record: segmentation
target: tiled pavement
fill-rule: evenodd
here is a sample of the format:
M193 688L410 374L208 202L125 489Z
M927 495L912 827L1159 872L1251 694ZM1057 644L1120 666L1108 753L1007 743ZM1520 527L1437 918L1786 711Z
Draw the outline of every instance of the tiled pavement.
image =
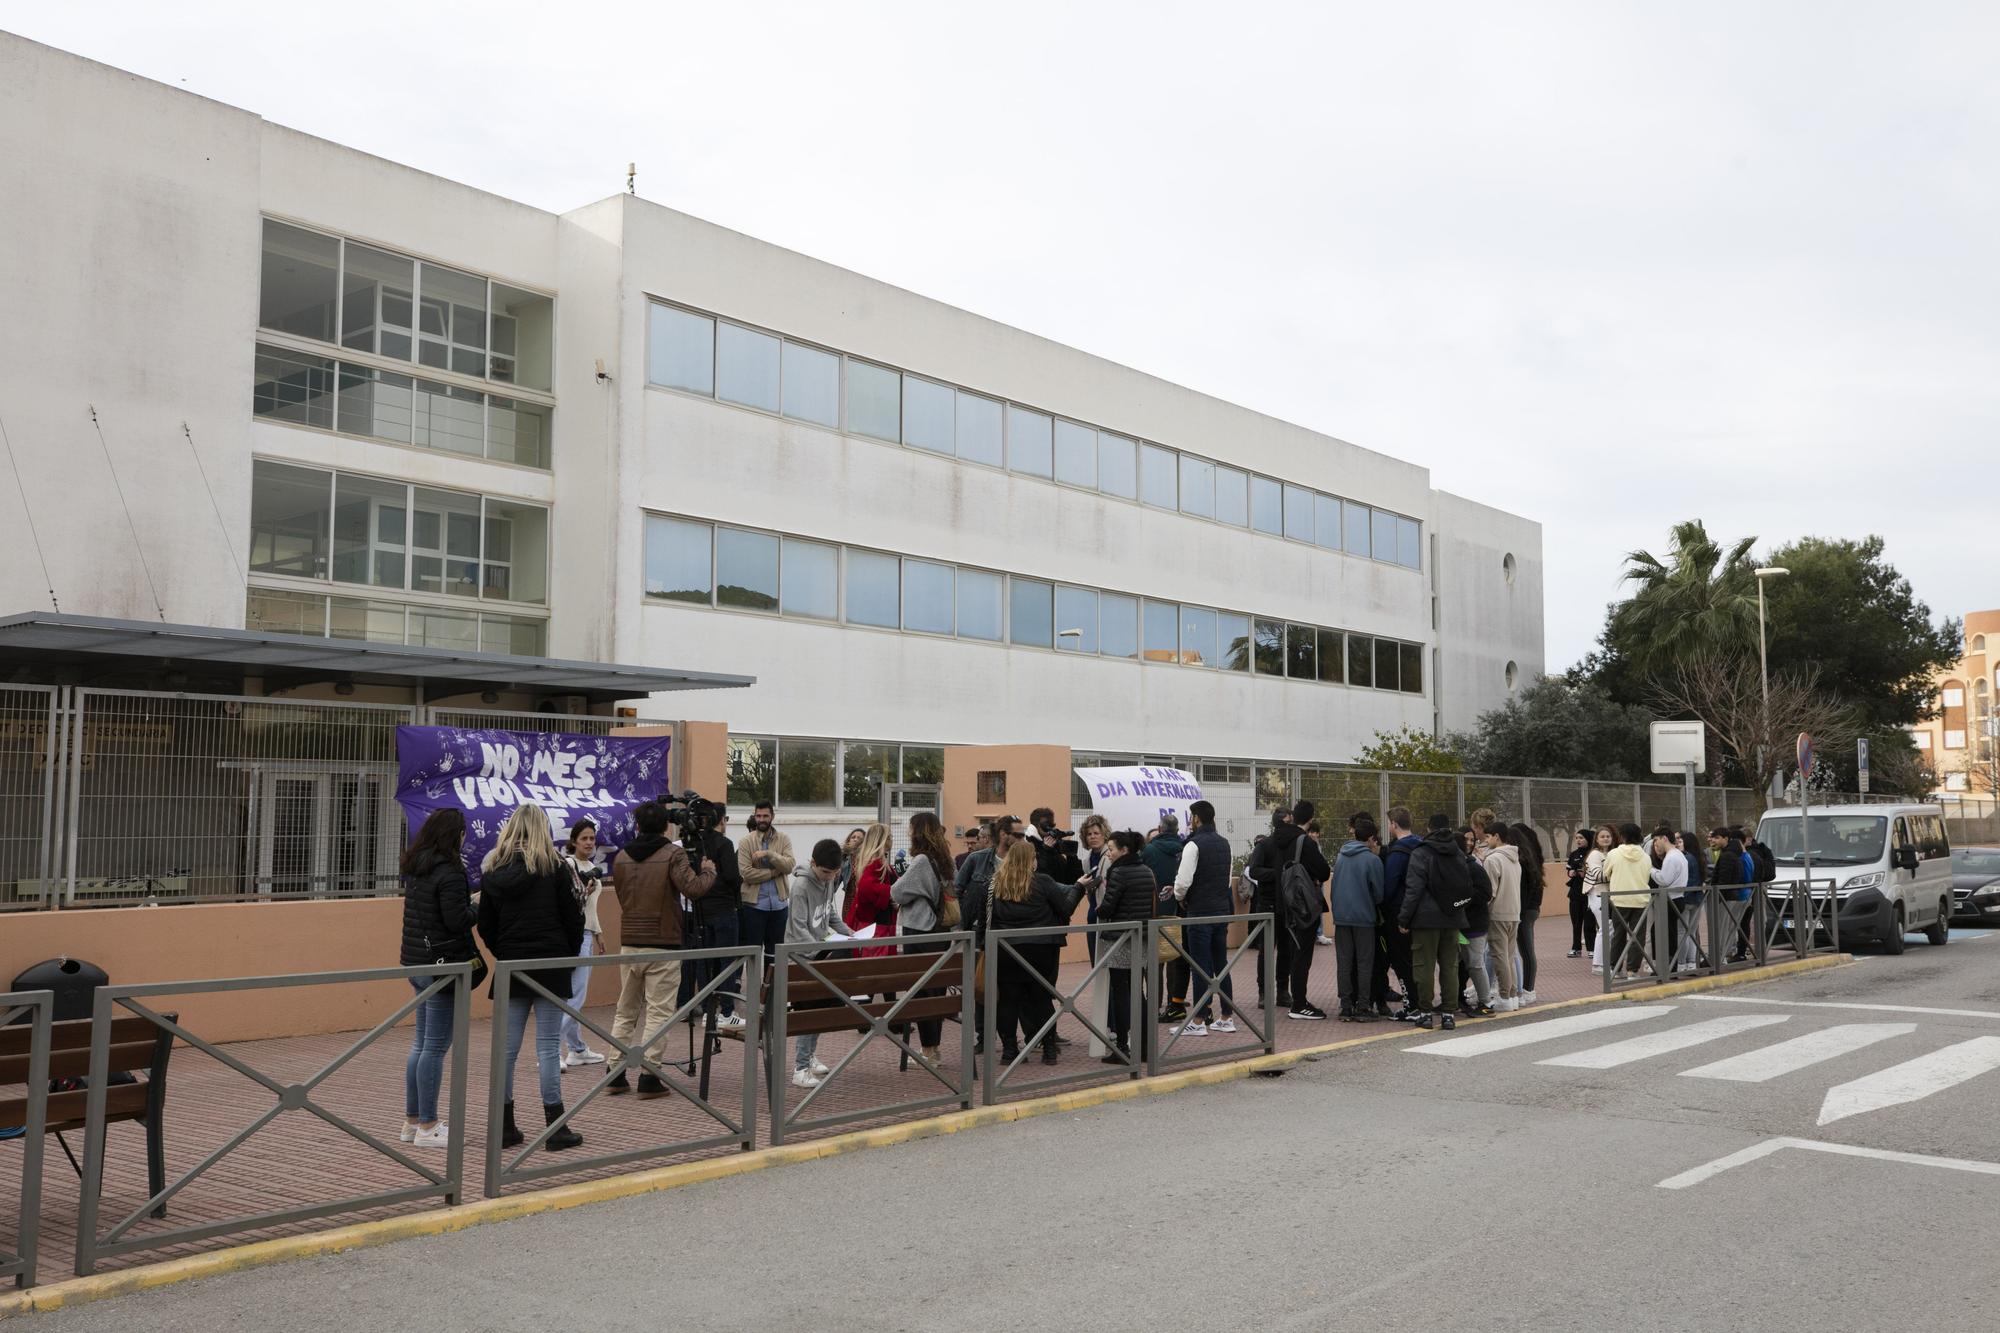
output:
M286 1111L175 1194L164 1221L141 1220L130 1236L263 1214L421 1183L408 1170L301 1108ZM204 1054L184 1048L173 1056L166 1115L167 1179L171 1183L272 1105L273 1094ZM407 1030L400 1028L363 1050L319 1086L314 1097L326 1109L394 1145L399 1124ZM611 1153L705 1138L721 1128L681 1095L653 1101L599 1096L580 1111L574 1123L586 1139L580 1153ZM917 1067L898 1073L895 1049L877 1040L814 1098L809 1115L862 1111L946 1090L936 1078ZM40 1275L45 1282L73 1271L78 1183L60 1147L51 1141L44 1159ZM347 1049L359 1033L237 1043L228 1053L282 1084L307 1081ZM109 1126L99 1233L117 1225L146 1199L143 1130L134 1124ZM455 1122L467 1130L465 1198L481 1196L490 1026L473 1023L468 1052L468 1103ZM1543 1002L1576 997L1601 988L1583 960L1569 960L1567 918L1545 918L1537 931ZM103 1265L113 1268L254 1239L435 1206L435 1200L253 1230L144 1252ZM1074 1017L1064 1017L1060 1029L1074 1040L1057 1067L1023 1063L1014 1082L1082 1071L1092 1083L1120 1077L1087 1055L1088 1033ZM740 1119L744 1050L727 1041L714 1062L710 1100L723 1115ZM0 1246L12 1246L19 1185L19 1142L0 1142ZM1289 1020L1277 1019L1279 1049L1319 1044L1381 1029ZM522 1128L532 1136L540 1127L531 1046L517 1068ZM1316 1004L1335 1010L1332 949L1318 949L1309 991ZM1224 1058L1223 1045L1251 1040L1240 1037L1186 1038L1174 1046L1173 1057ZM734 1150L728 1147L551 1177L544 1185ZM571 1071L564 1079L567 1097L581 1099L604 1072L600 1065ZM819 1058L834 1065L856 1039L843 1033L822 1039ZM1245 954L1233 973L1242 994L1255 994L1255 956ZM888 1115L786 1136L792 1141L901 1117ZM946 1028L945 1071L955 1077L958 1064L957 1028ZM686 1055L690 1044L683 1028L669 1040L669 1058ZM442 1170L443 1150L402 1149ZM768 1108L759 1104L758 1143L768 1143ZM1085 970L1074 964L1064 970L1064 989L1075 986ZM530 1166L575 1160L536 1154ZM805 1093L786 1087L794 1108ZM608 1029L609 1011L591 1012ZM81 1152L81 1134L71 1134L71 1147Z

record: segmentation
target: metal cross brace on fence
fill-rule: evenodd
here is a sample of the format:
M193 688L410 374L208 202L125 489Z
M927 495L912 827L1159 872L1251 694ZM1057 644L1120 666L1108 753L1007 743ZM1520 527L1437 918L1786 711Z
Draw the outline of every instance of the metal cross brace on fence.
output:
M1134 1078L1143 1072L1140 1056L1125 1048L1076 1003L1123 956L1127 970L1149 967L1150 960L1135 957L1144 941L1143 922L1114 922L1067 926L990 929L985 933L986 951L982 1082L984 1102L994 1104L1002 1092L1035 1090L1103 1076L1104 1068L1094 1068L1022 1082L1009 1082L1011 1076L1055 1030L1064 1014L1073 1015L1108 1050L1104 1063ZM1015 1057L1002 1068L996 1068L1001 973L1010 961L1031 987L1046 993L1054 1002L1050 1016L1031 1034L1024 1032ZM1097 941L1097 959L1075 986L1065 991L1019 951L1019 943L1079 934ZM1146 1049L1142 1020L1143 987L1128 980L1126 1032L1142 1036L1141 1050Z
M1152 1048L1147 1072L1156 1076L1163 1066L1254 1050L1275 1052L1276 988L1276 954L1273 933L1274 914L1262 913L1175 918L1155 918L1148 922L1149 957L1158 957L1159 944L1163 939L1172 954L1187 962L1190 970L1188 1004L1189 1021L1193 1020L1203 999L1219 1003L1217 1014L1243 1016L1256 1041L1169 1059L1171 1051L1184 1034L1185 1024L1176 1024ZM1245 938L1213 974L1186 949L1187 930L1193 927L1212 927L1226 931L1230 923L1244 923ZM1254 1009L1237 1004L1232 994L1222 990L1239 959L1261 941L1267 946L1259 949L1263 1020L1261 1026L1249 1018Z

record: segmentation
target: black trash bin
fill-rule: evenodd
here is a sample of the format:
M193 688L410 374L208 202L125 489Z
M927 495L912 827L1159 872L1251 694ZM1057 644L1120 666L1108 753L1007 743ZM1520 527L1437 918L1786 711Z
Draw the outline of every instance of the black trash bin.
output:
M15 977L12 986L13 991L47 990L53 992L53 1021L87 1019L92 1016L95 989L109 983L108 974L101 968L85 960L66 958L55 958L35 964Z

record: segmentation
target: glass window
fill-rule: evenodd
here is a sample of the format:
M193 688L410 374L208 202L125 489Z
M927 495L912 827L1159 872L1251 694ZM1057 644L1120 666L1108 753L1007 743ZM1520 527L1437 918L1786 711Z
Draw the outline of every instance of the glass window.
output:
M909 746L902 746L902 781L906 783L941 785L943 781L943 746Z
M484 541L481 564L483 597L540 604L547 601L548 535L549 512L544 507L489 497L484 503Z
M1343 501L1343 523L1346 553L1365 557L1370 554L1370 523L1368 507L1349 501Z
M457 651L477 652L479 648L477 615L469 611L442 610L413 606L408 611L407 642L414 645L440 648Z
M896 556L850 549L846 553L845 600L846 622L895 629L901 624L899 595L900 563Z
M785 739L779 741L778 802L794 806L822 806L834 804L835 770L836 741Z
M1397 562L1412 569L1420 569L1422 565L1421 554L1421 526L1417 520L1399 517L1396 520L1397 542Z
M1216 469L1215 464L1191 455L1182 454L1179 458L1179 502L1182 512L1205 518L1215 518L1216 502Z
M1133 659L1139 657L1138 599L1105 592L1100 599L1101 625L1099 651L1106 656Z
M729 742L726 804L745 810L773 801L775 796L777 743L774 738L732 737Z
M902 378L903 406L903 441L911 446L946 455L955 453L955 389L905 374Z
M408 586L408 517L409 492L406 485L347 475L337 476L333 520L333 578L338 581L401 589Z
M1316 494L1314 498L1314 525L1313 532L1315 544L1325 549L1336 551L1341 550L1341 503L1337 498Z
M1323 683L1342 684L1344 679L1344 638L1340 631L1322 628L1317 630L1317 679Z
M1059 651L1097 654L1100 647L1099 594L1091 590L1062 585L1056 591L1055 614L1057 635L1056 646ZM1071 630L1080 630L1079 634L1067 634Z
M825 620L837 620L839 615L839 550L836 546L786 537L781 542L780 608L783 614Z
M1253 642L1254 670L1261 675L1283 676L1284 672L1284 626L1282 622L1258 619L1253 622Z
M1244 615L1228 612L1219 612L1217 618L1218 648L1222 670L1247 672L1251 669L1252 657L1250 618Z
M779 546L777 536L720 526L716 531L716 602L717 606L762 611L777 611L779 607Z
M781 369L780 341L777 337L723 321L717 326L716 395L720 400L775 413L779 410Z
M1054 423L1054 476L1057 482L1094 489L1098 481L1098 467L1096 433L1092 428L1058 418Z
M248 589L245 628L253 632L262 633L325 636L329 600L325 595L258 588L254 586Z
M846 427L848 431L890 442L901 440L900 420L901 378L897 372L865 362L849 359L845 361L846 379Z
M1378 510L1372 512L1372 553L1374 558L1385 561L1395 561L1397 554L1397 520L1395 515Z
M1103 432L1098 433L1099 471L1099 488L1105 493L1129 499L1137 498L1137 472L1136 445L1133 440Z
M331 359L299 354L264 345L257 346L254 365L253 415L321 429L333 429L335 420L336 363Z
M522 656L543 656L546 651L546 622L532 618L481 613L479 630L481 651Z
M1181 637L1179 659L1185 665L1211 667L1216 663L1216 613L1210 609L1184 605L1181 609L1180 630Z
M329 599L328 633L330 637L381 642L404 643L409 637L406 621L406 608L403 604L352 598L334 597Z
M418 360L423 365L467 375L484 377L487 367L487 283L482 277L429 263L419 265Z
M882 785L895 783L898 759L898 747L893 744L851 742L844 743L842 758L842 804L851 808L873 811L879 809L879 790Z
M1179 606L1174 603L1145 600L1142 604L1142 622L1143 638L1142 661L1172 663L1179 659Z
M1249 519L1248 476L1239 470L1217 465L1214 471L1214 517L1221 522L1240 527L1248 526Z
M1421 644L1399 644L1400 674L1400 688L1404 693L1423 694L1423 665L1424 649Z
M489 360L489 372L491 379L546 391L552 388L553 299L543 294L524 291L495 282L492 286L492 343Z
M484 450L483 435L485 396L479 392L424 379L415 379L411 400L411 442L418 446L478 457Z
M1380 689L1399 690L1399 645L1393 641L1378 638L1375 642L1375 687Z
M1282 489L1276 481L1260 476L1252 476L1250 480L1250 525L1257 531L1281 536L1283 530Z
M478 594L480 584L481 502L477 495L421 488L415 491L410 517L408 542L411 590L470 597Z
M1318 677L1316 660L1318 631L1314 627L1295 624L1287 625L1286 638L1286 673L1291 679L1314 680Z
M1140 499L1144 504L1167 509L1177 508L1177 462L1173 452L1156 446L1143 444L1140 447Z
M1287 484L1283 487L1284 535L1290 539L1310 542L1313 538L1314 516L1314 494L1303 487Z
M1053 644L1053 586L1047 582L1018 578L1009 578L1009 619L1010 641L1019 645L1049 647Z
M954 599L955 571L951 565L906 558L903 562L903 628L915 631L948 635L954 632Z
M1052 476L1052 422L1049 416L1009 404L1006 411L1007 428L1008 465L1012 470L1045 478Z
M645 523L645 595L701 605L712 604L712 539L710 525L648 514Z
M335 341L334 331L340 245L339 240L267 219L263 223L259 324L263 327L329 343Z
M957 631L960 636L998 642L1003 637L1002 590L1002 576L985 571L961 568L956 571L957 585Z
M957 453L960 459L998 467L1004 461L1002 405L999 401L958 390L956 397L956 433Z
M1374 642L1370 637L1350 634L1347 638L1348 682L1352 686L1368 687L1373 685Z
M834 354L802 344L786 341L782 344L782 408L784 416L837 429L839 420L839 358Z
M414 357L413 335L415 263L411 259L348 241L345 246L342 280L342 346L407 361Z
M655 303L650 306L648 377L652 384L712 396L714 387L715 320L680 309Z
M494 460L545 469L549 467L553 408L489 395L487 417L487 457Z
M317 579L327 578L333 475L327 472L256 460L253 464L249 572Z

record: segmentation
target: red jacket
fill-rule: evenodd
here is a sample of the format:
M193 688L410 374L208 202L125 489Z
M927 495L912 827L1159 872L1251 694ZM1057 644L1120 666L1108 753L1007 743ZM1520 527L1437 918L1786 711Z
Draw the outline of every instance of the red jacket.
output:
M878 922L878 935L885 938L895 934L895 912L886 862L877 860L863 869L853 890L849 895L843 917L844 922L852 931ZM852 956L875 957L894 955L897 946L892 942L880 947L865 947L855 951Z

